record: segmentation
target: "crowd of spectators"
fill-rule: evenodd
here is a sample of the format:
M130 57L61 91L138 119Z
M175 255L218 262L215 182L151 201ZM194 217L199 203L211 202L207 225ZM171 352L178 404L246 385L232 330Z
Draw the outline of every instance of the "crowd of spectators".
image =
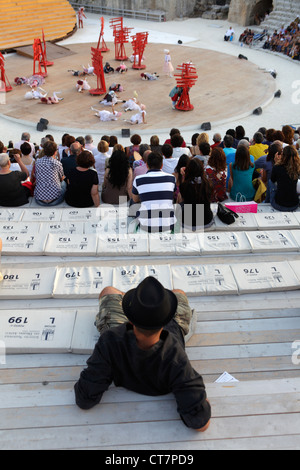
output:
M263 49L281 53L289 57L294 60L300 60L300 18L298 17L286 27L283 24L280 29L275 29L272 33L265 29L262 33L258 33L256 34L254 30L250 28L246 28L239 37L239 41L241 44L252 45L255 38L261 42Z
M263 44L263 48L276 52L282 53L287 56L292 58L294 60L300 60L300 20L298 16L297 18L286 27L282 26L279 30L275 30L272 34L268 34Z
M261 201L270 203L276 210L293 211L299 207L300 151L300 130L287 125L280 130L261 128L249 138L242 126L227 130L225 134L215 133L211 140L206 132L193 134L188 144L179 129L171 129L169 139L162 143L157 135L152 135L149 142L143 142L139 134L131 135L129 146L125 147L119 143L117 137L105 135L95 145L91 135L75 137L65 133L60 143L56 143L50 134L43 137L39 145L32 144L29 133L22 133L21 142L9 143L7 147L0 141L0 205L12 207L26 205L31 197L41 206L56 206L64 202L73 207L97 207L102 204L118 205L121 197L129 206L139 207L135 215L141 227L150 230L154 226L160 230L167 227L173 228L177 219L175 206L180 206L182 213L182 223L193 230L201 226L209 227L213 221L211 204L228 200L239 201L255 201L257 186L254 181L263 183L265 190ZM187 204L192 208L189 221L184 209ZM155 205L158 210L157 218L151 211L151 205ZM201 223L196 222L199 210Z

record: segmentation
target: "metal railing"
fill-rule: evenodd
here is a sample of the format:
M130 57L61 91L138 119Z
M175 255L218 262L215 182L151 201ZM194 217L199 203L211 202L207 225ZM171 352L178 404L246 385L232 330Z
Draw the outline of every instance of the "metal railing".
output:
M130 18L140 19L150 21L162 22L166 21L166 12L161 11L139 10L131 10L127 9L110 7L98 5L90 4L84 4L79 0L74 0L69 2L74 9L80 7L84 7L85 11L97 14L110 16L114 16L118 17L120 16Z

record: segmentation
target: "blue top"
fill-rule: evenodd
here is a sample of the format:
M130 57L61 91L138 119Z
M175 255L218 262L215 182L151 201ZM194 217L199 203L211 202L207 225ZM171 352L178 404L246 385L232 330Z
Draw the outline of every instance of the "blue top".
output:
M248 170L244 170L242 171L236 168L232 164L233 184L231 189L230 194L231 199L239 201L240 199L240 195L242 195L242 200L250 201L253 200L256 191L255 190L252 183L252 179L255 168L250 166Z

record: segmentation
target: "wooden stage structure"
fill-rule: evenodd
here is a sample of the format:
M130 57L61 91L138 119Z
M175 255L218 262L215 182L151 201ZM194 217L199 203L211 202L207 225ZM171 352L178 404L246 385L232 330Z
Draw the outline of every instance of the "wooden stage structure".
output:
M45 35L47 41L56 41L68 36L73 33L77 26L77 21L76 14L73 8L67 0L21 0L15 1L1 0L1 26L0 51L9 51L25 45L30 45L36 37L40 36L43 27Z

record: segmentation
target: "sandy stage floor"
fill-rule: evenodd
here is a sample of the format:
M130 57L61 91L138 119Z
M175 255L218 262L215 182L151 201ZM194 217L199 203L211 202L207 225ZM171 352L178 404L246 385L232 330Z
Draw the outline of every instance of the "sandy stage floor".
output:
M107 89L114 82L122 84L125 89L118 97L126 100L133 97L134 90L138 93L138 99L147 106L147 123L139 126L139 130L168 130L172 127L194 127L205 122L218 123L252 114L254 109L272 101L276 87L274 78L251 62L234 56L214 51L172 44L171 51L172 63L175 68L184 61L192 61L196 68L198 75L197 84L191 89L190 98L194 111L185 112L172 110L169 92L176 84L175 79L163 75L164 48L163 44L147 44L145 52L146 71L159 73L160 77L158 81L143 81L140 77L141 71L132 69L132 64L127 60L128 72L124 74L105 75ZM62 133L69 128L110 132L131 126L122 119L129 118L132 113L124 113L118 121L101 123L90 108L108 109L98 103L102 96L92 96L88 92L78 93L75 88L77 77L72 76L68 69L82 69L82 65L91 64L91 47L96 44L68 44L71 54L64 57L55 59L53 66L48 68L48 75L43 87L51 97L53 91L60 91L64 100L57 105L47 106L35 100L25 100L24 96L29 86L13 86L13 91L6 94L6 105L2 109L3 115L35 123L42 117L49 120L50 125L60 127ZM12 83L15 76L31 76L33 71L33 60L16 54L6 59L6 71ZM114 58L114 44L106 43L111 50L103 54L103 61L109 61L114 68L120 64ZM96 77L88 77L91 87L96 87ZM132 48L130 44L125 47L127 55L131 55ZM118 104L116 109L122 111L122 105Z

